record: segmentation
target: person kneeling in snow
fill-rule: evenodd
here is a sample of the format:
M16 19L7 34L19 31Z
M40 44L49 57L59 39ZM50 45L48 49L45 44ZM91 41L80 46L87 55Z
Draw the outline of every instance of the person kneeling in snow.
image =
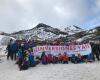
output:
M22 62L22 63L19 67L20 71L23 70L27 70L29 67L29 63L25 58Z
M75 54L72 54L71 58L71 62L75 64L76 63L77 63Z
M53 55L52 60L53 65L54 64L58 63L58 57L55 55Z
M84 62L81 55L80 54L79 52L78 55L76 58L77 63L83 63Z
M19 69L22 70L27 70L29 66L29 64L26 57L23 56L23 53L21 49L19 49L17 55L17 60L16 64L18 64Z
M24 57L23 56L22 50L20 49L19 49L17 54L16 65L17 63L19 67L22 63Z
M60 64L61 62L62 64L63 58L62 54L59 54L58 57L58 61Z
M46 65L47 64L48 64L47 54L46 56L45 52L43 52L41 56L42 64Z
M63 59L63 64L67 63L68 65L69 58L67 54L65 52L62 57Z
M34 60L34 56L30 53L28 58L29 60L28 59L30 67L35 67L36 65L36 61Z
M48 62L49 64L52 63L52 54L48 54L47 59L48 57Z
M87 58L88 63L89 62L93 62L94 60L94 58L92 54L89 54Z

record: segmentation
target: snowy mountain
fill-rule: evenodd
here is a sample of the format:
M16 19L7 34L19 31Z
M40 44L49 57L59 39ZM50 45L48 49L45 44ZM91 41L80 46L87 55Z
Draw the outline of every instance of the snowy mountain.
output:
M35 27L31 29L27 30L23 30L18 32L12 33L11 36L17 39L30 39L34 40L32 39L37 40L43 41L46 40L54 40L59 38L71 40L71 41L76 40L82 38L82 40L84 36L86 40L88 37L89 35L90 37L89 38L94 36L95 35L96 36L99 32L100 34L100 27L96 27L92 29L88 30L84 30L79 27L75 26L75 25L67 27L62 31L56 28L54 28L48 25L41 23L39 24Z
M41 23L39 24L35 27L31 29L27 30L23 30L18 32L13 33L10 35L18 39L30 39L41 40L41 41L49 39L50 40L52 40L63 36L64 37L68 35L68 33L66 32L60 31L59 29L51 27L51 26Z
M70 35L80 32L85 31L83 29L74 25L72 26L66 27L64 30L64 32L66 32Z
M56 28L54 28L48 25L41 23L39 24L35 27L31 29L27 30L23 30L10 34L4 33L3 31L2 35L14 37L16 39L25 39L30 40L28 39L35 40L44 41L45 40L49 40L62 39L62 41L67 39L69 41L77 40L78 39L82 39L80 38L84 39L85 36L85 39L89 39L88 38L100 35L100 26L94 28L89 30L84 30L74 25L72 26L67 27L63 30L60 30Z
M98 26L94 28L87 31L88 33L93 34L93 33L96 34L100 34L100 26Z
M83 33L79 39L77 37L77 41L88 41L94 39L95 39L95 38L100 36L100 26L96 27L92 29L88 30ZM78 35L79 35L79 34L78 33ZM82 37L82 35L83 35L83 36Z

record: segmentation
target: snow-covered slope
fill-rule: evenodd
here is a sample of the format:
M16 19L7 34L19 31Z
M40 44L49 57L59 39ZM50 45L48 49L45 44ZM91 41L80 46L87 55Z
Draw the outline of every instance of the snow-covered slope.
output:
M92 35L87 35L85 36L84 36L76 40L77 41L81 42L84 41L88 40L92 38Z
M74 25L72 26L66 27L64 30L64 32L66 32L70 35L83 31L84 31L84 30Z
M100 26L96 27L87 31L89 33L100 33Z
M11 39L14 40L16 39L14 38L9 36L1 35L0 36L0 45L7 45Z
M12 36L16 37L18 39L32 39L41 40L41 41L49 39L50 40L58 38L62 36L65 37L63 36L67 36L67 32L63 32L56 28L54 28L45 24L41 23L39 24L34 28L29 30L25 30L14 33L12 33Z
M88 30L84 33L82 33L86 35L82 36L78 39L77 40L77 41L81 41L79 42L84 41L88 41L94 39L98 36L100 36L100 27L95 27L95 28ZM79 34L78 33L78 35L79 35Z

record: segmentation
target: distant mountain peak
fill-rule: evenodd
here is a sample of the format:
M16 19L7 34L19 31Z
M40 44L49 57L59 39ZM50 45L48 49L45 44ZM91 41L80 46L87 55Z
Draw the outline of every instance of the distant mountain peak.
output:
M69 35L71 35L79 32L84 31L83 29L75 25L71 25L73 26L66 27L64 30L66 33L67 31Z
M39 23L36 27L36 28L45 27L52 27L43 23Z
M37 38L41 40L50 40L51 38L51 40L61 37L67 36L68 35L67 32L64 32L56 28L54 28L50 26L43 23L39 23L37 26L31 29L27 30L23 30L12 34L12 36L14 36L19 39L19 38L30 39L37 39ZM36 36L37 36L37 37L36 38Z
M75 25L72 26L75 27L77 29L81 29L81 30L83 29Z

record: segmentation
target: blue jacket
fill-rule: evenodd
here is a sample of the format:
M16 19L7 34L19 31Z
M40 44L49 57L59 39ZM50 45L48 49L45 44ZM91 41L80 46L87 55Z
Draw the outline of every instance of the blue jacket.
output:
M92 54L89 54L87 59L89 60L93 60L93 58L94 58Z
M11 45L11 49L14 54L18 49L18 46L16 42L12 44Z
M18 58L23 58L23 54L21 49L19 49L18 52Z
M29 60L30 64L35 64L34 56L30 54L29 56Z

